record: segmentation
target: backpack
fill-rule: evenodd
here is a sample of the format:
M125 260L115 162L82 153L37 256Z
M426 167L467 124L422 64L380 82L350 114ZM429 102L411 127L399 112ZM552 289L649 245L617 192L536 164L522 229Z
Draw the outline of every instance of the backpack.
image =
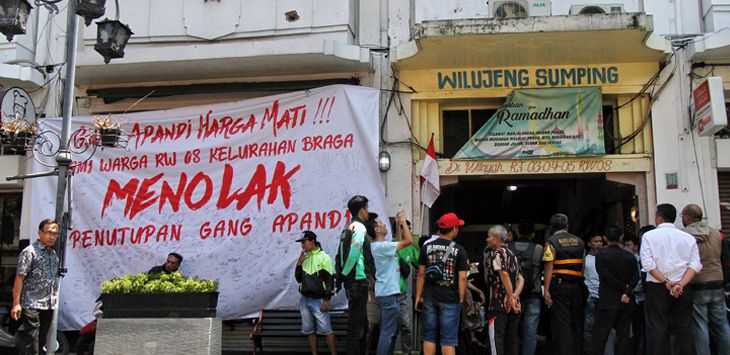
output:
M355 281L355 268L352 269L348 275L343 275L342 272L345 264L349 255L350 249L352 242L353 233L349 226L356 222L352 222L340 233L339 242L335 262L335 288L336 292L342 288L342 285L346 280L351 281ZM363 248L365 271L366 277L375 279L375 272L374 259L371 252L369 239L366 235L364 239Z
M524 278L525 284L523 288L523 295L530 295L536 292L536 282L540 283L535 276L534 266L532 261L534 252L536 247L536 243L529 242L526 250L521 250L517 248L516 242L510 242L507 246L510 251L515 255L521 271Z
M427 282L434 284L438 284L443 281L446 274L446 264L449 257L453 254L455 247L455 242L451 241L446 250L443 254L441 259L438 259L425 268L424 275Z

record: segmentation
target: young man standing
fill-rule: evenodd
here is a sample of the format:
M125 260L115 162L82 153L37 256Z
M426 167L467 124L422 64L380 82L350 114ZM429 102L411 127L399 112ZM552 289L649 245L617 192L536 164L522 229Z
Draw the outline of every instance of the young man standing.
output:
M342 234L338 252L338 272L340 277L337 281L338 285L343 281L348 301L348 322L346 346L346 355L360 355L365 347L365 336L368 325L366 305L368 300L368 291L369 287L368 276L373 270L367 270L365 258L365 247L367 230L365 224L369 217L368 200L365 196L357 195L348 200L348 208L353 219L346 229ZM351 236L349 245L344 245L348 240L347 235Z
M599 276L596 269L596 255L599 249L603 247L604 237L597 232L592 234L588 242L588 253L585 257L584 282L588 292L588 296L584 310L583 341L584 354L588 355L592 354L591 349L592 331L596 312L596 308L599 297ZM607 353L612 355L612 352Z
M412 273L411 267L418 268L418 260L420 249L417 245L418 235L412 234L412 238L413 242L408 246L398 251L398 255L400 268L400 289L401 293L400 300L400 328L399 335L400 337L401 353L409 355L413 348L413 321L412 317L413 307L413 294L409 275L413 274ZM405 228L401 229L394 225L394 233L396 237L396 241L403 241ZM410 221L406 220L409 231L411 226Z
M544 296L547 306L552 308L550 314L552 335L556 349L555 354L570 355L579 354L581 350L581 324L586 296L584 290L583 270L585 249L583 240L568 232L569 227L568 218L565 214L553 214L550 220L550 225L554 233L547 239L544 251L543 259L545 263L544 274Z
M542 261L543 247L533 242L535 233L534 224L529 221L521 221L517 228L517 232L518 240L508 244L508 247L515 255L520 263L522 274L525 280L524 290L520 294L520 300L522 312L521 321L521 355L534 355L536 350L537 340L537 333L542 302Z
M438 220L438 238L422 247L419 257L419 269L417 283L415 310L422 311L423 333L422 331L423 349L424 355L433 355L436 351L436 343L441 344L442 355L454 355L458 342L461 307L466 291L467 272L469 268L466 251L463 247L452 241L459 233L459 227L464 225L464 221L459 219L455 213L447 213ZM429 271L427 276L427 267Z
M54 219L45 219L39 224L38 235L38 240L22 250L18 258L18 263L13 292L13 303L11 311L11 318L21 321L16 336L18 348L22 354L38 354L45 346L52 320L53 312L58 302L57 281L59 259L53 247L59 234L59 225Z
M670 354L669 327L673 327L679 353L685 355L694 355L695 351L692 321L693 304L691 287L687 287L697 273L703 270L695 237L675 228L676 208L670 204L661 204L656 207L655 220L657 228L644 234L640 251L642 267L647 273L645 310L648 330L647 338L651 343L652 354Z
M608 243L608 247L600 249L596 256L596 268L600 278L599 295L595 317L598 321L593 324L592 349L591 354L603 354L611 328L616 328L617 354L622 355L629 354L629 343L631 320L634 308L634 290L639 280L639 272L637 260L632 253L622 248L620 244L622 236L622 231L618 225L613 224L607 227L605 235Z
M376 276L375 295L380 303L381 311L381 328L377 351L377 355L393 354L396 340L400 313L400 273L397 252L406 247L412 243L412 235L406 223L405 213L401 211L396 216L396 228L402 229L403 239L396 242L388 242L384 240L387 233L386 226L378 219L375 228L375 240L371 245L372 254L375 262Z
M487 343L491 354L500 355L517 355L519 346L518 331L520 307L519 298L524 282L515 256L508 248L503 247L508 238L508 231L502 225L495 225L488 230L487 245L484 255L483 261L480 265L481 273L484 278L486 288L484 292L488 294L487 333Z
M300 285L299 290L301 294L300 305L300 310L302 318L302 333L308 336L311 353L317 355L317 334L325 336L329 351L332 355L336 355L335 340L328 311L330 299L334 292L334 286L332 260L322 249L316 238L316 234L308 230L295 242L301 242L302 251L296 265L295 278Z

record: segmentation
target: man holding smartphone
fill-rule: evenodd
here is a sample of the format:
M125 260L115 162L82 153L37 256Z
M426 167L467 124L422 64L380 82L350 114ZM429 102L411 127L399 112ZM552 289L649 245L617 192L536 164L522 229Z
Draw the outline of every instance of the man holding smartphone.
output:
M325 335L330 354L336 354L335 339L328 312L330 299L334 292L334 287L332 259L321 249L321 245L317 241L317 235L313 232L308 230L303 232L302 237L295 241L301 243L302 251L297 261L295 273L295 278L300 285L299 290L301 294L300 305L300 310L302 318L302 333L308 336L311 353L317 354L316 334Z

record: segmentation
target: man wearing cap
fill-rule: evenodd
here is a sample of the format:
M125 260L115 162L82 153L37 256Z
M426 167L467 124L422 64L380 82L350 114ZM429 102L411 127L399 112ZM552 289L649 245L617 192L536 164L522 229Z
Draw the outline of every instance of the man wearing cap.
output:
M322 250L315 233L308 230L295 242L301 242L302 251L297 261L295 272L295 277L299 284L299 290L301 294L300 305L300 310L302 318L302 333L308 336L311 353L317 355L317 334L324 335L331 354L336 354L335 339L328 313L330 298L334 293L333 267L331 258Z
M586 299L583 281L584 257L585 251L584 242L576 236L568 232L568 217L564 214L553 214L550 220L551 230L555 231L546 241L543 258L545 263L544 272L544 296L546 304L551 308L550 317L552 334L556 349L555 354L566 355L580 354L581 349L582 329L581 324L582 314Z
M439 238L423 246L420 252L415 307L417 311L422 311L423 331L422 329L423 350L425 355L433 355L436 351L436 344L440 344L442 353L446 355L453 355L458 345L458 336L462 303L466 293L467 272L469 268L466 250L461 246L453 242L459 231L459 227L464 225L464 221L459 219L455 213L446 213L437 222Z

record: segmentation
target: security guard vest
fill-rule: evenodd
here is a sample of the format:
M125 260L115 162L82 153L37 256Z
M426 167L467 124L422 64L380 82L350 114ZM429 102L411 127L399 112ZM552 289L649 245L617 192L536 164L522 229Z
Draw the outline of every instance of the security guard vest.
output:
M553 263L553 273L566 278L582 279L583 275L585 247L584 243L580 238L565 231L561 231L548 238L547 243L549 243L555 254L555 259Z

